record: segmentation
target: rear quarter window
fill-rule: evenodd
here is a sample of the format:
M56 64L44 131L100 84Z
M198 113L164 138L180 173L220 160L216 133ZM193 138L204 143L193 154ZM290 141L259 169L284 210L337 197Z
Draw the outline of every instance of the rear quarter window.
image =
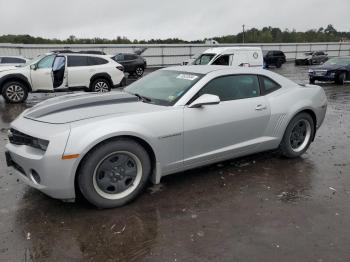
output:
M259 78L259 79L261 90L262 95L265 95L273 92L281 88L281 86L276 82L270 78L265 76L260 75Z
M88 63L90 66L99 65L107 64L108 62L107 60L99 57L88 57Z

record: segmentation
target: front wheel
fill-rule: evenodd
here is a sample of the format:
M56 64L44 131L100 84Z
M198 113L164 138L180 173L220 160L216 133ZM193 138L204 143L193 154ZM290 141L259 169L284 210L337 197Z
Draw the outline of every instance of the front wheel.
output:
M282 61L278 60L276 63L276 67L279 68L282 66Z
M110 83L105 79L98 79L94 81L91 86L91 91L94 92L100 92L98 93L109 92L111 90Z
M15 81L13 82L9 82L4 85L2 90L2 94L4 98L7 103L22 103L27 100L28 94L28 90L26 86L19 82Z
M100 208L111 208L124 205L134 199L143 189L149 177L151 170L151 163L147 152L142 146L133 140L123 139L116 139L102 144L89 153L84 159L78 174L78 182L80 190L85 198L94 205Z
M284 135L281 142L280 146L280 150L282 154L286 157L291 158L295 158L300 156L306 152L312 141L315 131L315 127L313 118L309 114L305 113L300 113L291 120L287 127Z
M347 73L344 72L340 73L337 77L335 82L337 83L335 84L343 85L346 79L346 74Z

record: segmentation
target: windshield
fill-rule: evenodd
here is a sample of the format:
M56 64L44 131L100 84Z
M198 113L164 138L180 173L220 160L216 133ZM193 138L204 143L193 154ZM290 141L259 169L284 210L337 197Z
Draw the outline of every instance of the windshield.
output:
M154 104L170 106L175 104L191 87L201 79L203 75L199 74L184 72L165 70L158 70L135 82L130 85L124 89L127 93L136 94L141 97L146 98L143 100Z
M203 54L201 55L195 60L193 64L196 65L207 65L213 58L216 54Z
M324 65L341 65L345 66L350 65L350 57L348 58L341 58L337 57L339 58L333 58L324 63Z

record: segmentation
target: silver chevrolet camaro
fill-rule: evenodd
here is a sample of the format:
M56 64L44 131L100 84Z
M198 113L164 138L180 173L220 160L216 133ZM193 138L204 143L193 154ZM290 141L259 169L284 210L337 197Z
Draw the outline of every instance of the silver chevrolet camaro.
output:
M47 100L23 112L11 125L6 155L7 164L13 167L24 182L52 197L65 200L73 200L79 190L88 201L100 208L109 208L123 205L135 198L142 190L148 181L158 184L163 176L185 170L262 151L277 149L286 157L293 158L302 155L308 148L324 119L327 106L327 99L322 88L315 85L299 85L275 73L262 69L213 66L187 66L185 67L172 67L159 70L135 82L121 92L116 92L100 94L84 93L62 96Z

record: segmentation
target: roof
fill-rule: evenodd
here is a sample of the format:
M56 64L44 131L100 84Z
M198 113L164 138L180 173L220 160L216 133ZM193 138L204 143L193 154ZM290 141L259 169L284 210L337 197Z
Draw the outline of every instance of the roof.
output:
M232 50L233 51L241 50L250 51L248 50L252 51L261 50L261 48L259 47L214 47L216 48L211 48L206 50L204 53L220 53L226 51Z
M0 57L6 57L17 58L26 59L26 58L22 56L10 55L0 55Z
M227 66L208 65L192 65L188 66L174 66L161 69L163 70L176 71L192 73L199 74L207 74L214 71L221 70L226 68L227 70Z
M177 71L190 73L201 74L208 74L215 71L225 71L225 73L239 74L240 73L255 73L259 72L266 71L265 69L253 67L244 67L228 66L208 65L193 65L189 66L178 66L168 67L161 70Z

